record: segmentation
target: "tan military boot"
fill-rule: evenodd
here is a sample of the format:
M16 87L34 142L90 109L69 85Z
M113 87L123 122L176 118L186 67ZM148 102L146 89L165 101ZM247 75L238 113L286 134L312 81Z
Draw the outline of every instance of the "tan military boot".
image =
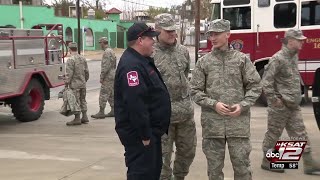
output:
M100 109L98 113L94 115L91 115L92 118L99 119L104 119L106 116L104 112L105 112L104 108L100 107Z
M87 111L82 111L82 114L81 123L86 124L89 122L88 116L87 115Z
M105 117L114 117L114 110L115 109L111 108L111 110L107 115L106 113Z
M67 126L80 125L81 125L80 112L79 114L75 114L75 116L74 120L71 121L66 123Z
M277 170L273 169L270 169L270 163L264 156L262 162L261 167L264 171L265 170L272 172L280 173L284 173L285 171L282 169Z
M307 152L304 152L302 156L303 160L304 168L304 173L310 175L320 175L320 164L319 162L314 160L312 157L311 151Z

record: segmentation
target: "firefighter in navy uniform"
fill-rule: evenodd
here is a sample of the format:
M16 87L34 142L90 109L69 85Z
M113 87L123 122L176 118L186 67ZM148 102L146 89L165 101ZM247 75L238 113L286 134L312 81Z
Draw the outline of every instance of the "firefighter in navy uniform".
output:
M319 130L320 130L320 68L318 68L315 73L315 76L313 84L312 94L313 98L312 98L314 113Z
M171 107L170 96L159 72L155 66L152 58L154 39L159 33L155 31L144 23L136 23L128 29L127 36L129 48L127 48L120 59L116 72L115 78L114 91L115 117L116 125L115 129L125 149L125 163L128 168L127 173L127 180L159 180L162 164L161 136L168 131L171 113Z

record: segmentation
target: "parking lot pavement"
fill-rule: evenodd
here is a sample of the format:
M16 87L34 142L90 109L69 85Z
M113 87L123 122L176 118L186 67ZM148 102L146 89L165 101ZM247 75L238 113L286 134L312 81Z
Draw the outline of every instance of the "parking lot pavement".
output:
M90 119L90 124L73 127L68 127L64 124L74 117L64 117L58 113L63 101L52 97L52 100L46 101L45 109L41 119L33 122L24 123L20 123L15 120L10 112L10 108L0 108L0 179L11 180L111 180L124 180L126 176L126 168L124 164L124 150L118 139L114 129L114 118L96 120ZM300 161L298 170L287 170L285 174L271 173L259 169L262 157L261 146L266 128L266 108L257 106L252 108L251 130L252 152L250 157L253 171L253 179L258 180L266 180L281 179L296 180L300 179L316 180L320 177L303 175L303 165ZM196 157L191 167L190 172L186 180L208 180L206 171L207 163L204 155L202 151L201 142L200 108L196 105L195 112L195 116L198 140ZM302 108L303 115L306 127L311 140L314 153L319 157L320 151L320 134L315 122L312 107L308 105ZM98 112L98 100L99 90L92 90L87 93L88 111L89 115ZM228 152L226 154L224 172L226 180L233 180L233 172ZM111 109L106 109L107 112Z

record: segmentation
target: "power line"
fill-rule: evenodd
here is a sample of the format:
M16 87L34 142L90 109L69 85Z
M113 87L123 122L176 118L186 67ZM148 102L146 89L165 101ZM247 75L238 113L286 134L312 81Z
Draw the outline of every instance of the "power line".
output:
M161 8L165 8L163 7L150 5L143 3L135 2L128 0L122 0L122 1L134 4L139 5L151 7Z

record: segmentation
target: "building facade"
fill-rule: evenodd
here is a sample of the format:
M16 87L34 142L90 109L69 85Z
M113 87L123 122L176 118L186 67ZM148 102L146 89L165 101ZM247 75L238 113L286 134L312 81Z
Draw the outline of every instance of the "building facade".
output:
M73 41L77 41L78 33L77 22L77 18L67 17L60 17L54 15L54 7L40 6L22 5L22 14L20 14L20 9L19 5L11 5L1 4L0 7L1 16L0 17L0 27L14 27L20 29L31 29L35 26L39 24L63 24L64 37L64 41L69 42ZM120 21L120 17L113 17L112 19L102 20L86 19L82 18L80 21L82 42L83 40L84 44L80 45L86 50L99 50L100 48L98 41L99 38L105 36L109 38L109 43L111 48L127 48L126 34L127 30L134 22L128 22ZM112 16L120 16L119 14Z

